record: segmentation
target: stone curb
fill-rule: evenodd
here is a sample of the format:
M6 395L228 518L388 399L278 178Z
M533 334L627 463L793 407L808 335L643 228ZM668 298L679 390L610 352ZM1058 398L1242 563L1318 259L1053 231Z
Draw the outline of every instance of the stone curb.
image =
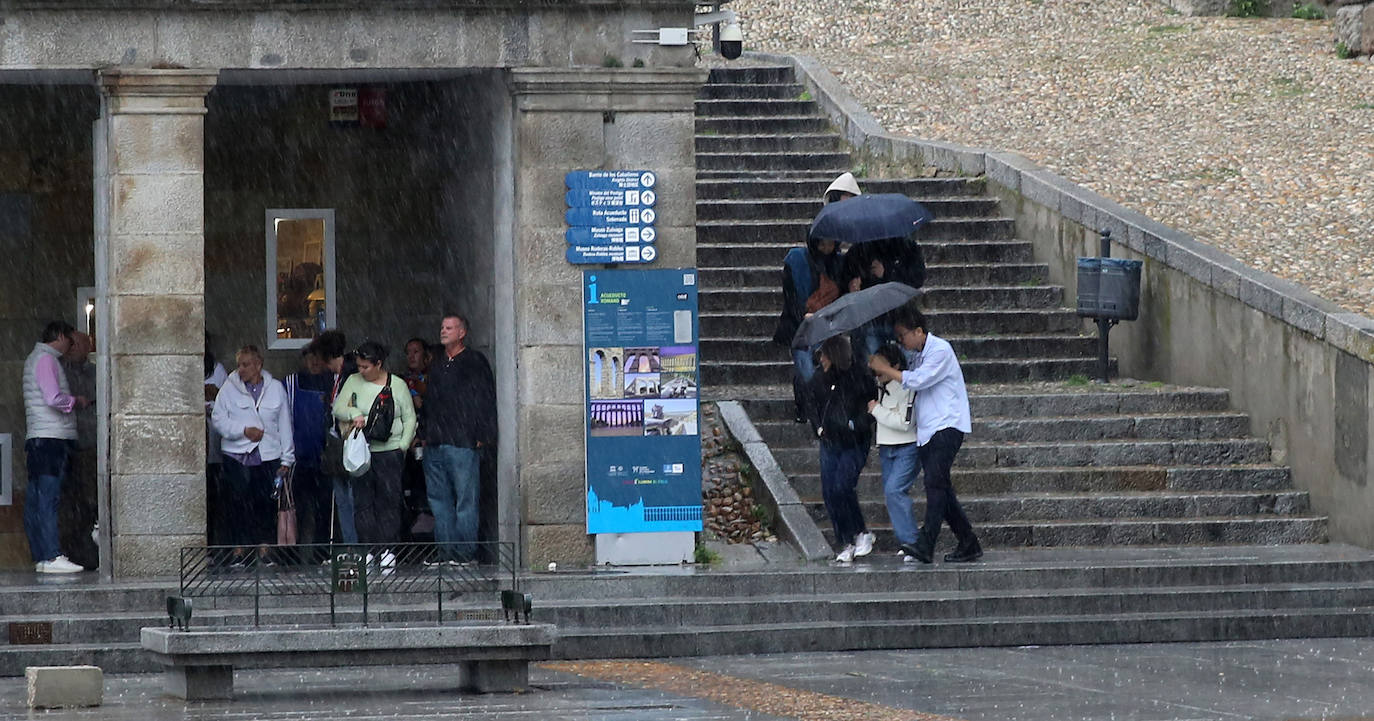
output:
M821 63L809 56L749 52L745 56L753 60L793 66L799 79L852 146L895 159L914 159L950 172L980 175L1091 230L1110 229L1116 242L1289 325L1367 362L1374 361L1374 319L1351 313L1296 284L1253 269L1228 254L1069 181L1015 153L969 147L888 134Z
M764 486L761 490L764 497L759 499L773 506L778 524L778 535L795 546L807 560L820 560L830 558L831 548L782 470L739 402L735 401L717 401L720 415L733 437L740 442L750 462L758 472Z

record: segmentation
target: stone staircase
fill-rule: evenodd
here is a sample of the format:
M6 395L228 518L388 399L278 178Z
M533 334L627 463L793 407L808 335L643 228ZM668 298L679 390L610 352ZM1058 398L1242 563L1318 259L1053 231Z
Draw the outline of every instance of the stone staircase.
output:
M901 192L921 201L935 217L919 236L929 269L923 301L932 331L952 342L970 385L974 429L957 461L955 479L966 509L987 547L1312 543L1325 541L1325 519L1311 513L1306 492L1293 490L1288 469L1271 463L1268 444L1250 437L1249 417L1230 409L1227 391L1135 383L1104 386L1065 382L1095 374L1095 339L1067 305L1063 287L1047 284L1048 268L1033 261L1030 243L1016 238L1013 219L1003 217L979 177L859 181L866 192ZM821 499L815 442L805 425L792 422L788 354L769 340L781 304L780 267L786 249L802 242L826 184L850 165L839 137L794 81L790 68L714 69L698 101L698 262L700 273L703 396L740 401L826 536L831 534ZM884 550L894 549L874 453L860 484L866 518Z

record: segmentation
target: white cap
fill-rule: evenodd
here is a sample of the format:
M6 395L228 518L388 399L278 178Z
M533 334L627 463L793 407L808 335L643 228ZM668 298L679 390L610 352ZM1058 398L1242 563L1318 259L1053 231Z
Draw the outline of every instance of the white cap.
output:
M831 192L837 190L848 193L855 196L861 195L862 193L852 172L845 172L836 178L825 191L824 196L828 196Z

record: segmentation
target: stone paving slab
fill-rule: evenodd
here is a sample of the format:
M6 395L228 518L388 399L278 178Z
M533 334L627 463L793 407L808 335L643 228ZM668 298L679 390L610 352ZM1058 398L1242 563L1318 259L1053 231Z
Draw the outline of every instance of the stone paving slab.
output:
M1374 707L1374 638L1246 642L811 653L708 657L657 662L563 663L531 668L532 693L463 696L448 689L456 670L445 666L244 672L232 702L187 703L162 697L158 675L109 676L105 682L105 704L98 708L42 712L44 720L172 721L227 718L278 719L328 719L343 718L664 721L772 721L776 719L888 719L988 721L1213 721L1365 718ZM23 679L0 679L0 721L34 718L24 706ZM763 706L789 715L761 713Z

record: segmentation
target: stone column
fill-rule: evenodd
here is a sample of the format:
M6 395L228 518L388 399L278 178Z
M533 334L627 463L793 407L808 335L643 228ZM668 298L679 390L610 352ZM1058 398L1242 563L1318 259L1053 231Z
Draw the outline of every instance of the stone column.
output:
M707 73L697 69L571 69L517 68L509 74L515 101L513 131L515 181L513 251L508 257L514 281L513 366L516 370L515 399L503 399L502 408L515 408L517 456L513 478L503 479L503 511L520 514L526 564L593 561L593 545L585 530L585 423L582 393L588 371L582 344L581 269L599 266L574 266L566 261L564 174L578 169L649 169L658 173L658 259L642 268L695 266L695 219L694 99Z
M203 132L204 98L217 81L215 70L113 69L100 71L101 113L95 129L97 287L104 301L98 330L104 406L100 433L106 469L102 475L106 539L115 577L176 574L181 546L205 543L205 447L202 362L204 322Z

